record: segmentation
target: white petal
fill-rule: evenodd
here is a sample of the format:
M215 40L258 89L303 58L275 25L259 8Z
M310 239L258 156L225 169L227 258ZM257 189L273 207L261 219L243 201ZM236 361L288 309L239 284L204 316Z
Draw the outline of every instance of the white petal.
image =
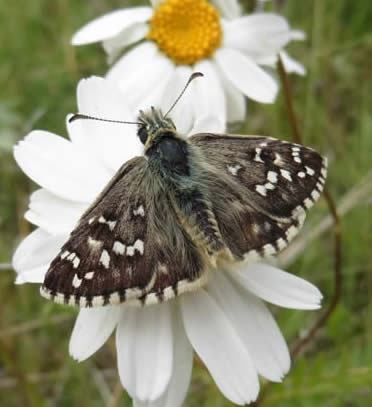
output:
M93 120L78 120L68 124L68 127L71 139L82 148L86 148L102 160L109 172L110 175L108 179L128 160L138 155L142 155L143 147L136 133L138 125L128 124L110 123ZM77 92L79 112L101 118L126 121L134 121L135 117L128 107L125 95L112 83L104 78L93 77L88 79L80 81Z
M76 32L72 39L72 45L80 45L92 43L105 40L113 37L118 34L124 29L136 23L146 21L152 16L152 9L149 7L137 7L135 8L123 9L111 12L90 22Z
M29 209L24 216L28 221L42 228L49 233L54 235L69 234L76 224L80 217L87 208L88 204L79 203L65 200L54 195L44 189L40 189L31 194L30 200Z
M155 10L164 0L150 0L150 2L152 5Z
M245 97L242 92L230 83L225 77L219 68L218 69L220 80L223 86L225 94L227 113L227 122L231 123L244 122L246 115L246 102Z
M283 337L274 319L263 303L253 295L236 287L232 283L223 272L218 271L208 286L208 290L223 309L226 315L233 324L235 329L249 352L255 366L260 375L272 381L281 381L284 375L288 372L290 365L290 358L288 349Z
M108 306L89 309L81 309L74 326L69 345L69 352L72 357L80 362L86 359L95 353L107 340L114 330L123 314L123 306L117 305L119 306Z
M196 120L203 117L216 117L215 126L208 129L204 129L204 131L220 133L226 130L217 124L226 122L226 103L225 96L220 79L212 63L207 60L203 60L195 65L194 70L196 72L201 72L204 74L204 78L199 78L194 81L195 89L194 109L195 113L194 115Z
M283 64L287 73L296 73L302 76L306 75L306 70L304 66L289 56L286 51L281 51L280 54Z
M119 52L126 47L144 38L149 30L148 24L144 23L136 23L126 28L116 36L103 41L103 46L107 54L109 54L109 63L112 63L115 58L117 57Z
M234 326L218 303L202 288L196 293L181 296L181 302L185 328L190 341L196 351L207 367L216 383L224 395L233 402L240 405L246 404L256 399L259 391L259 385L257 373L247 349L236 331Z
M193 360L193 350L187 338L183 325L181 316L178 312L174 314L173 322L174 340L174 356L171 380L170 381L167 389L163 396L152 402L142 402L138 400L134 400L134 407L180 407L185 399L191 379Z
M41 283L48 268L50 263L58 254L62 246L66 241L68 237L67 235L57 236L53 236L41 229L36 229L21 242L17 248L13 256L12 263L13 267L18 274L17 281L18 284L29 282Z
M302 309L316 309L320 308L320 303L322 299L322 295L318 289L313 285L305 280L296 276L290 274L270 265L262 264L254 264L244 265L244 264L231 270L231 277L235 279L241 286L268 302L287 308Z
M140 110L148 110L152 106L159 108L162 101L165 95L169 92L171 79L175 69L172 65L169 74L163 76L159 76L157 81L154 81L153 85L149 86L147 89L143 88L142 94L142 98L136 98L136 104L133 110L137 112ZM138 91L141 91L140 87Z
M48 268L47 264L46 266L42 266L32 269L20 274L18 274L15 280L15 284L19 285L27 283L41 283L44 281L44 277L48 269Z
M198 80L203 80L203 78L199 78L189 85L189 87L179 101L174 107L169 115L170 115L176 126L178 131L182 134L188 134L191 129L194 122L194 110L193 106L195 98L195 82ZM192 73L191 67L186 66L179 66L173 70L166 88L159 105L159 106L165 114L171 107L182 91Z
M142 70L146 68L151 65L151 61L157 52L157 48L152 42L146 41L145 42L135 47L124 55L120 60L116 62L112 68L107 72L106 78L107 78L116 82L127 79L129 82L129 78L139 69Z
M263 55L255 58L255 62L260 65L264 65L272 68L275 69L277 65L278 59L278 54L272 54L270 55Z
M34 130L14 147L14 156L18 164L21 168L30 178L41 186L47 189L56 195L69 200L81 202L90 202L96 197L108 180L107 175L97 161L87 153L81 150L65 139L45 131Z
M118 366L121 382L132 398L138 399L142 401L153 401L160 397L166 390L172 374L173 354L173 336L171 322L170 304L160 304L142 308L127 307L117 329L116 341L118 356Z
M106 78L110 80L114 83L119 84L124 92L126 97L131 97L129 93L138 84L133 82L137 80L137 75L141 72L143 76L149 71L148 67L151 66L153 61L158 53L157 47L151 41L146 41L136 46L117 61L106 74Z
M190 135L206 132L220 133L224 133L226 129L226 123L220 120L213 115L208 115L210 116L202 116L198 117L190 131Z
M233 19L239 17L241 14L241 8L237 0L212 0L212 2L221 12L223 17L224 17L228 19Z
M108 73L107 77L119 85L126 97L127 102L131 107L136 108L140 106L144 109L150 108L150 106L143 106L143 100L152 92L153 92L160 83L168 79L174 70L174 66L172 62L160 52L156 52L152 57L151 60L147 60L147 57L141 60L129 77L121 74L119 76L116 74L112 76L112 70ZM126 55L121 59L125 61ZM151 65L151 69L147 68ZM141 44L138 48L143 46Z
M224 46L228 48L238 49L246 53L253 58L264 55L276 54L289 42L291 33L287 21L282 17L278 15L270 13L255 13L250 15L241 17L237 19L223 23L224 37Z
M290 34L291 40L297 40L302 41L306 40L306 33L304 31L300 30L291 30Z
M216 52L215 57L221 69L228 80L245 95L257 101L264 103L273 103L276 97L278 86L272 77L263 70L250 58L237 51L230 49L221 49Z

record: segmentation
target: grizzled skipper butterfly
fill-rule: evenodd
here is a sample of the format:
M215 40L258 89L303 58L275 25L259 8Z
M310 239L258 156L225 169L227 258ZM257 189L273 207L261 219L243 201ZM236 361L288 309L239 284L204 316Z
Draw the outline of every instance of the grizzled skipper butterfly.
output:
M139 111L137 134L144 146L144 155L130 160L121 167L96 200L84 214L48 270L40 293L54 302L83 307L93 307L127 302L145 305L165 301L206 284L209 276L221 262L255 260L272 255L285 248L297 233L305 220L306 212L319 197L325 183L327 160L310 148L268 137L203 133L186 138L177 133L175 124L167 115L177 102L191 81L202 74L198 73L191 76L184 90L166 115L152 107L149 112ZM77 114L71 120L91 117Z

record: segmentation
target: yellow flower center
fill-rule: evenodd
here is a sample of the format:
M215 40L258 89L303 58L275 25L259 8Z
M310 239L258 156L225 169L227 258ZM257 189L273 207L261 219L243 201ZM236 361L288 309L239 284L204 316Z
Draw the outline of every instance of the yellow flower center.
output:
M181 64L193 64L202 59L211 56L216 49L220 46L222 39L222 31L220 23L220 17L218 11L205 0L166 0L160 4L154 13L150 21L150 31L147 37L156 42L159 48L170 58L176 63Z

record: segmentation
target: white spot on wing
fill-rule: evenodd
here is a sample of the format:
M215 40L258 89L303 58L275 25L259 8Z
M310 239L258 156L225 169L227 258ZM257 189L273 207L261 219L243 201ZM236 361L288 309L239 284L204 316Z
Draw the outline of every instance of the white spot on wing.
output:
M112 231L115 227L117 222L115 221L110 221L106 220L103 216L99 216L101 217L98 220L98 222L103 224L107 224L110 230Z
M277 245L279 249L280 250L284 249L287 245L287 244L283 238L279 238L276 242Z
M60 259L65 259L68 255L69 257L70 252L67 250L63 252L60 257L62 258Z
M167 300L175 297L175 292L173 288L173 287L170 286L166 288L163 292L164 298Z
M298 228L293 225L291 227L286 230L286 236L288 241L291 241L293 237L297 234L298 230Z
M160 274L166 274L164 275L168 274L168 269L166 265L161 263L158 263L158 267L157 268L158 272L162 273Z
M78 268L79 264L80 264L80 260L78 256L77 256L73 259L72 264L73 262L73 268L76 268L74 269Z
M77 275L78 274L75 274L72 282L73 287L78 288L79 288L82 282L82 278L81 280Z
M93 278L94 274L94 272L89 272L84 275L84 279L89 280L91 280Z
M115 241L113 247L113 252L118 255L124 255L126 246L122 243L119 241Z
M128 246L127 249L127 253L126 251L127 256L134 256L135 252L138 251L142 256L144 252L144 244L142 240L138 239L137 239L133 246Z
M146 216L145 215L145 213L143 205L140 205L137 209L133 210L133 214L136 216L138 215L142 217Z
M136 250L138 250L141 255L143 255L144 251L144 244L142 240L138 239L137 239L134 246Z
M110 257L108 252L106 251L108 250L103 250L99 261L106 269L108 269L110 262Z
M70 261L75 269L78 268L79 264L80 264L80 260L76 253L72 252L65 251L61 256L62 259L67 259L65 260Z
M256 190L260 195L265 196L267 195L267 191L265 186L263 185L256 185L255 190L256 188Z
M95 296L94 298L93 296L92 305L94 307L99 306L103 306L104 304L104 297L102 296Z
M87 307L87 301L86 297L80 297L79 304L79 306L85 308L83 307Z
M309 208L313 206L313 201L311 199L307 198L304 200L304 204L306 208Z
M283 161L281 155L277 153L275 153L275 160L273 161L274 165L280 166L279 165L283 164Z
M319 192L315 190L313 190L311 194L311 198L312 197L315 202L320 196Z
M109 303L112 304L118 304L122 301L120 301L120 297L118 293L116 292L114 293L112 293L109 298Z
M305 172L301 171L297 173L298 177L303 178L305 178L306 174Z
M280 172L283 178L287 179L288 181L292 182L292 178L291 175L289 171L284 169L281 169Z
M306 172L308 175L313 176L315 173L315 171L311 168L307 166L305 166Z
M66 260L68 260L72 262L76 256L76 254L72 252L73 253L71 253L67 256Z
M101 248L103 244L103 242L94 239L89 236L88 239L88 244L93 250L97 250Z
M75 295L70 295L69 299L68 300L68 305L69 305L73 306L76 305L76 299Z
M227 167L229 172L233 175L236 176L239 170L239 169L243 168L239 165L234 165L236 166L229 166Z
M275 247L271 244L265 244L267 245L263 246L263 250L264 256L270 256L276 253L276 251Z
M292 156L294 161L298 163L301 163L302 161L300 157L299 158L300 153L298 152L300 152L300 148L298 147L292 147Z
M115 227L117 222L115 221L108 221L107 224L108 225L110 230L113 231Z
M134 256L135 251L134 246L128 246L127 248L126 255L131 257Z
M269 190L273 190L275 189L275 185L273 185L273 184L269 182L265 184L264 187Z
M267 176L268 181L272 183L277 183L278 179L278 174L276 172L272 171L268 171Z
M264 162L261 157L261 153L262 149L260 148L255 148L255 152L256 152L254 159L254 161L264 163Z
M58 293L57 293L54 298L54 302L58 303L59 304L64 304L65 296L64 294Z

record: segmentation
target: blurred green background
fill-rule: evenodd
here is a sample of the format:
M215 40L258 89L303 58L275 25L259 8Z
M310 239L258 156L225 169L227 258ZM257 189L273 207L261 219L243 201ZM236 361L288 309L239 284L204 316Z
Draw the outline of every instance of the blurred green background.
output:
M116 372L115 347L112 340L88 361L78 364L68 356L68 342L76 314L74 310L49 303L40 298L36 285L14 286L14 272L7 267L17 243L33 229L23 218L30 192L36 188L17 167L12 156L12 146L32 129L39 127L65 136L65 115L76 110L75 91L78 79L93 74L104 74L107 68L104 52L98 44L75 49L68 43L74 31L92 18L119 7L141 3L137 1L104 0L34 0L26 2L2 0L0 11L0 264L0 385L0 407L87 406L130 406L130 400L121 389ZM292 27L305 30L309 40L291 44L288 51L309 69L306 77L290 76L295 108L305 145L313 146L330 158L328 187L337 204L343 211L342 220L344 284L341 303L328 322L300 355L282 384L271 384L265 391L261 406L371 406L372 400L372 176L372 2L367 0L283 0L267 5L287 17ZM310 236L310 241L286 269L311 281L321 289L325 297L325 307L329 304L333 291L333 241L332 229L311 239L311 234L329 213L323 198L312 211L300 238ZM249 116L241 131L289 139L292 135L282 91L275 106L248 103ZM224 407L232 405L222 397L209 375L201 366L195 365L192 383L185 407ZM312 326L322 313L275 309L273 311L288 342L292 344ZM248 10L254 6L254 0L244 2Z

